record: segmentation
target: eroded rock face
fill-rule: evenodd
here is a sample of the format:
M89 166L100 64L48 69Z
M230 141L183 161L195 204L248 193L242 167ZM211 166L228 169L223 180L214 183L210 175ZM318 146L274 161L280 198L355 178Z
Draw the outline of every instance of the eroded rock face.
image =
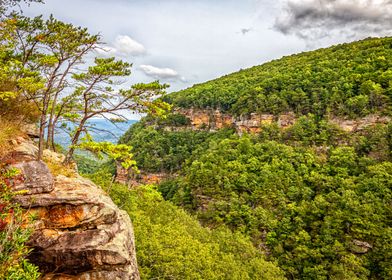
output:
M366 128L366 127L373 126L379 124L388 124L391 120L391 118L386 116L370 115L367 116L362 118L361 118L353 120L336 118L332 118L331 117L330 122L336 125L346 132L354 132L362 130Z
M17 178L14 183L14 189L17 191L24 191L28 194L34 194L47 193L52 191L54 183L53 178L48 168L45 163L41 161L32 160L30 161L25 161L9 165L19 170L20 170L20 174Z
M220 129L225 127L229 127L233 125L235 121L234 117L228 114L223 113L218 110L212 110L190 109L177 109L176 112L184 115L190 120L190 124L191 128L195 130L209 128L207 129L213 130Z
M105 193L90 181L79 176L71 179L61 175L54 178L44 162L35 160L34 142L18 140L15 147L3 161L7 160L8 165L20 169L22 173L13 183L15 189L26 191L15 199L19 204L37 217L34 226L34 231L28 244L34 249L29 260L38 265L43 275L42 279L84 279L88 280L109 279L117 280L140 279L137 266L132 224L127 213L119 209Z
M273 122L277 122L278 126L282 128L287 128L291 126L295 123L296 119L295 115L291 112L277 116L270 114L264 114L252 113L248 116L242 116L237 118L229 114L220 112L219 110L203 109L176 109L176 112L185 115L190 121L190 128L194 130L205 129L209 129L211 132L222 128L229 127L235 128L238 134L249 133L257 133L261 131L261 126L272 124ZM171 128L168 130L178 130L178 128Z
M252 113L248 116L235 117L229 114L220 112L219 110L205 109L186 109L180 108L175 110L175 112L182 114L190 120L190 128L194 130L204 129L208 129L211 131L226 127L231 127L235 128L238 134L249 133L258 133L262 130L261 126L276 123L281 128L285 129L294 125L297 119L294 113L290 112L276 116L269 114L264 114ZM355 132L360 131L370 126L373 126L379 124L388 124L391 120L389 116L369 115L362 118L358 118L354 120L335 117L331 117L327 120L346 132Z
M373 246L367 242L354 239L352 242L351 250L353 253L360 254L364 254L368 252L373 248Z

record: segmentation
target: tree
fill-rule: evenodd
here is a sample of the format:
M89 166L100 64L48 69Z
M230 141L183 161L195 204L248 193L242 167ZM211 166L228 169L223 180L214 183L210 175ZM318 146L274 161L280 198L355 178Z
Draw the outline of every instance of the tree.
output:
M66 162L70 161L82 133L88 130L87 122L90 118L99 116L106 118L113 116L122 118L120 110L130 110L142 112L150 110L159 112L168 108L163 102L155 102L155 98L163 94L166 86L155 82L148 84L137 84L126 90L118 87L125 81L118 80L131 74L131 64L114 58L96 58L92 63L91 56L101 43L99 35L91 35L86 28L78 27L60 21L51 16L47 20L43 20L42 16L30 18L14 14L12 20L14 24L15 43L13 48L12 57L18 61L19 70L17 74L21 82L16 83L18 90L22 92L27 100L33 100L40 112L39 131L39 148L38 159L41 159L44 147L54 149L54 136L56 126L60 120L66 119L76 123L76 129L72 136L72 144L66 158ZM85 68L84 65L92 65Z
M26 97L25 93L31 93L36 92L44 87L44 85L37 72L25 69L20 59L20 56L16 55L15 50L18 44L18 35L17 31L18 21L14 18L18 15L14 13L11 15L0 15L0 104L1 116L21 120L36 121L37 111L32 103Z
M89 67L86 73L82 73L74 74L73 77L77 84L76 88L72 96L75 104L73 118L77 124L71 140L71 146L66 156L65 163L69 163L78 144L82 133L86 132L86 128L88 120L94 117L101 117L106 118L113 116L124 118L120 112L125 110L129 110L139 112L154 111L156 115L168 109L167 104L159 101L153 100L158 96L164 94L164 90L168 86L154 82L147 84L138 84L134 85L129 89L114 89L112 85L120 85L123 81L113 80L116 78L129 76L131 72L130 70L131 64L112 58L95 58L95 64Z
M38 158L41 159L45 141L44 132L47 127L47 149L49 146L50 139L53 139L54 129L54 120L59 96L65 92L71 86L70 79L77 70L76 67L83 63L83 58L89 53L96 48L100 40L100 35L90 35L86 28L76 27L71 24L67 24L57 20L52 15L48 20L44 21L41 17L29 18L15 15L17 40L15 51L15 55L19 60L23 68L37 75L36 79L42 80L44 87L34 91L23 91L27 98L33 100L41 112L40 122L39 143L39 151Z

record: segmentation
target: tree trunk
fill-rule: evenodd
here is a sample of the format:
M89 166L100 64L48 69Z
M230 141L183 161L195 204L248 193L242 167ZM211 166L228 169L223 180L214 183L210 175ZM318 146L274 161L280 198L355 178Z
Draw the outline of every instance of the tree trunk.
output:
M76 146L79 140L79 138L82 132L82 130L84 126L87 119L83 119L80 123L71 142L71 145L69 150L66 155L64 162L64 164L69 164L71 161L75 150L75 146Z
M53 142L54 137L53 137L55 126L55 119L54 121L55 115L55 110L57 102L58 97L58 93L56 93L54 97L52 107L51 107L49 119L48 124L47 139L46 148L49 149L52 147L54 147L54 140Z
M55 127L56 123L53 123L53 128L51 132L50 137L51 147L54 152L56 152L56 148L54 140L54 135Z
M48 132L47 137L49 145L49 148L53 150L52 151L56 152L55 142L54 139L55 129L57 124L58 118L58 116L53 116L55 117L52 117L51 121L48 126Z
M43 101L43 105L41 113L40 122L39 135L38 160L42 160L43 156L43 152L45 143L45 129L47 121L48 102L48 93L45 93L44 96Z
M44 131L46 124L46 114L42 113L41 116L40 120L39 137L39 143L38 156L38 160L42 160L43 156L44 145L45 139L45 131Z
M79 127L78 130L75 134L74 138L72 140L71 145L68 152L67 153L64 162L64 164L69 164L71 162L73 155L73 154L75 150L75 145L77 144L79 137L81 133L81 131Z
M53 123L51 119L53 118L51 116L48 121L47 136L46 149L49 149L54 145L52 136L54 129Z

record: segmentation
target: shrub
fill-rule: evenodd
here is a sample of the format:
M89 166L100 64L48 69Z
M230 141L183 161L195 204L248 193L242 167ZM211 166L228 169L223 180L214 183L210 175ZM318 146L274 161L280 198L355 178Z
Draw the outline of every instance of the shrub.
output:
M20 127L16 122L4 120L5 119L0 118L0 156L2 156L5 151L8 151L11 145L11 140L12 140L19 136L22 136L23 134L20 129Z
M3 167L0 174L0 279L19 280L32 280L37 279L40 275L37 267L33 265L26 260L26 256L29 254L30 250L25 244L29 239L31 231L28 225L31 218L26 216L18 205L12 202L12 199L15 194L9 189L9 181L19 173L15 170L5 170Z

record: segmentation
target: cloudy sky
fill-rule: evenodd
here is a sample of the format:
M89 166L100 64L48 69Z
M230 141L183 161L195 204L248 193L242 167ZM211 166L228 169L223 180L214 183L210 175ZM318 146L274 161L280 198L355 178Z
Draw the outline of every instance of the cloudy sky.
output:
M34 4L24 10L26 15L31 16L42 14L46 16L51 14L64 21L89 28L91 33L100 33L106 43L103 50L96 54L100 56L116 56L133 63L132 82L146 82L158 79L171 85L170 91L174 91L245 68L287 55L338 43L351 41L371 36L392 36L392 0L110 0L45 0L46 5Z

